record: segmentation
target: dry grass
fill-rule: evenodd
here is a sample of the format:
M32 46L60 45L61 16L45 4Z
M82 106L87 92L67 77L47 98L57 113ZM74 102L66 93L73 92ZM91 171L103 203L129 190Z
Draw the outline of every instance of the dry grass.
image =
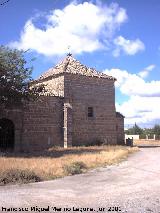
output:
M42 179L32 171L28 170L16 169L9 169L7 170L6 170L0 173L0 185L10 184L21 183L39 182L42 180Z
M47 180L55 178L65 176L64 167L73 164L73 162L82 162L86 167L86 169L91 169L96 167L109 165L117 163L126 158L129 154L134 152L138 150L138 147L129 148L131 147L115 146L98 146L96 147L73 147L68 149L58 148L53 148L43 153L33 153L29 155L27 154L6 154L0 157L0 174L8 170L25 170L33 172L43 180Z
M133 144L134 142L134 145L160 145L160 140L151 140L141 139L139 140L134 140Z

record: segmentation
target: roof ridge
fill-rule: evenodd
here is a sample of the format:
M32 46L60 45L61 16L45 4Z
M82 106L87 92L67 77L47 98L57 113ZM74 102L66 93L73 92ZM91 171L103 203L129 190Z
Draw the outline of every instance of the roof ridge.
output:
M89 67L83 64L78 60L73 57L72 54L67 54L67 57L66 57L59 63L54 67L51 68L40 76L38 79L39 80L41 80L57 74L63 73L67 73L83 75L91 77L108 78L106 79L117 80L114 77L106 75L105 73L101 72L98 71L94 68Z

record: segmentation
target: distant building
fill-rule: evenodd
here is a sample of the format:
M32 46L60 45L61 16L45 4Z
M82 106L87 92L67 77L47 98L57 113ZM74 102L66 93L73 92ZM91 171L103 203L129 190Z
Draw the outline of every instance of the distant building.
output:
M62 146L66 147L74 145L85 145L99 141L100 141L106 144L124 144L124 118L120 113L116 113L115 106L115 92L114 83L116 79L113 77L97 71L95 69L89 68L83 65L69 54L63 61L40 76L34 83L39 84L45 84L45 91L36 102L31 102L22 109L15 109L9 110L5 109L0 111L0 149L12 149L20 151L24 150L28 151L33 150L40 150L55 146Z

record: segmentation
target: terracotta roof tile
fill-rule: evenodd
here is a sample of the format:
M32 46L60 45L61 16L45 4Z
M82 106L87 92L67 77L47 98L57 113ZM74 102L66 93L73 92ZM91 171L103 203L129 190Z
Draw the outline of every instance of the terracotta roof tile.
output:
M106 79L117 80L113 77L111 76L109 76L101 72L96 71L94 68L90 68L86 66L81 64L79 61L74 58L73 58L71 54L68 54L66 58L54 67L49 69L49 70L45 72L40 76L38 80L42 80L49 77L53 76L57 74L64 73L70 73L74 74L83 75L91 77L106 78Z

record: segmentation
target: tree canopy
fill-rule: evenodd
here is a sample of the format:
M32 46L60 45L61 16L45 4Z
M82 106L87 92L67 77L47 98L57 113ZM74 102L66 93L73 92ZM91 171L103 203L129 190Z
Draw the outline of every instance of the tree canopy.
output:
M27 62L25 58L25 53L24 51L20 51L16 49L12 49L8 47L2 46L0 46L0 104L6 106L4 107L8 107L16 105L21 105L25 102L23 101L28 101L33 98L38 96L39 92L43 91L43 86L30 86L31 81L33 80L31 76L33 68L32 67L27 65Z
M126 129L126 134L134 135L138 135L142 134L143 130L135 123L135 124L131 129L130 127L127 131Z
M152 138L153 138L154 133L155 134L157 139L160 139L160 125L156 124L156 126L155 124L153 128L144 128L144 129L139 127L135 122L135 125L131 128L130 128L127 130L125 130L125 134L130 135L140 135L140 138L146 138L146 134L147 135Z

